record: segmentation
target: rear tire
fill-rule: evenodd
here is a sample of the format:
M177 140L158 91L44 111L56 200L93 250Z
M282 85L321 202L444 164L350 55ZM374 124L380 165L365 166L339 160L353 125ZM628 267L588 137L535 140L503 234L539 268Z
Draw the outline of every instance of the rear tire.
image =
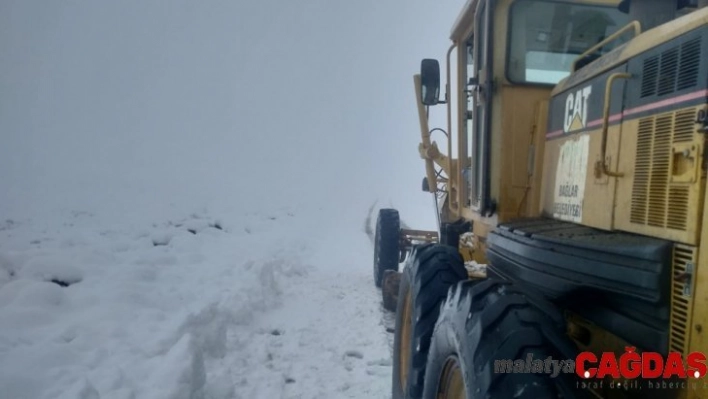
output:
M400 254L399 242L400 230L400 219L398 211L394 209L380 209L377 220L374 243L374 280L376 287L381 287L384 273L388 270L392 270L397 271L398 269Z
M415 246L401 276L396 313L396 321L394 338L392 391L394 399L419 399L423 392L423 383L430 341L439 312L441 303L447 296L449 288L458 282L467 278L467 274L463 260L458 251L452 247L436 244L426 244Z
M392 312L396 311L400 286L401 274L396 271L387 270L384 275L381 291L382 293L382 303L385 310Z
M461 282L452 288L444 304L432 338L428 359L423 398L430 399L442 397L439 393L449 389L464 387L459 396L468 399L495 398L586 398L587 394L578 387L576 374L560 372L556 377L543 373L525 373L501 372L495 369L495 360L526 360L529 355L542 362L551 356L553 360L575 359L577 350L564 332L564 319L553 305L542 300L534 298L505 282L493 279Z

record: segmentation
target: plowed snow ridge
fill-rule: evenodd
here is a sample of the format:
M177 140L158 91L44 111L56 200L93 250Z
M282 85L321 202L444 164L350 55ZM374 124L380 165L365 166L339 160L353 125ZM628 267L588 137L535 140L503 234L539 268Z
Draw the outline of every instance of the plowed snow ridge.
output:
M74 212L54 221L16 220L0 223L0 397L10 399L179 398L314 398L390 398L390 336L383 327L379 294L372 284L371 245L359 222L347 229L335 223L327 226L318 210L282 209L269 213L238 215L218 221L206 212L146 225L109 224L88 213Z

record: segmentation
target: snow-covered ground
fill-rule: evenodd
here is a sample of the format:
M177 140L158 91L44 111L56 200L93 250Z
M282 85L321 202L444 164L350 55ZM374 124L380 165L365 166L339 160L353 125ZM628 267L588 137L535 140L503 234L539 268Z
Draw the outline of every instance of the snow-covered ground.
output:
M0 221L0 399L256 398L390 398L391 359L390 352L391 335L383 327L380 297L372 282L372 245L357 220L363 221L366 211L341 223L337 210L323 210L314 206L296 206L265 211L245 211L217 214L201 211L155 220L131 221L104 217L80 210L55 213L51 216Z

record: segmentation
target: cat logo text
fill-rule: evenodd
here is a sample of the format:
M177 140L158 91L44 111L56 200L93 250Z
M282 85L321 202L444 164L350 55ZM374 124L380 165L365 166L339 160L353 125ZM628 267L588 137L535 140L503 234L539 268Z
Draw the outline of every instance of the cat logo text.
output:
M564 131L566 133L584 128L587 124L588 112L588 100L592 91L592 86L587 86L574 92L569 93L566 99L565 110L563 115L564 119Z

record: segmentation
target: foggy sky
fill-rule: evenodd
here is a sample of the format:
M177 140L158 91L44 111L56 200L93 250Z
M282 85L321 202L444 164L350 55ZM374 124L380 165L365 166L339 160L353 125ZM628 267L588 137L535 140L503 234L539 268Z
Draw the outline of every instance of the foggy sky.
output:
M304 201L337 201L345 208L358 208L376 198L384 205L393 203L415 227L434 222L431 196L419 189L425 170L416 150L420 139L412 81L422 58L431 57L444 61L451 25L464 2L340 0L271 1L122 1L116 2L3 0L0 7L0 218L58 207L75 209L107 207L125 212L171 204L190 206L277 206ZM436 111L438 126L445 121L442 105Z

